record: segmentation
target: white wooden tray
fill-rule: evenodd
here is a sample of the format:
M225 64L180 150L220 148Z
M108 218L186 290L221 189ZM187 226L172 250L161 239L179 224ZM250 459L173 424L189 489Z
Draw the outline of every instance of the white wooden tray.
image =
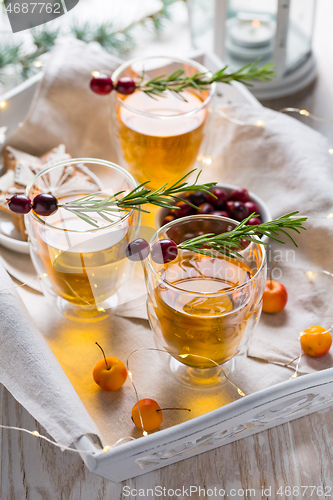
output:
M241 399L189 421L113 448L106 453L86 435L74 443L78 450L91 452L82 454L82 458L90 471L114 482L132 478L229 443L333 405L333 368L309 375L305 375L291 381L284 382ZM30 104L42 75L39 74L0 97L6 104L0 111L0 127L8 126L7 139L12 135L27 114ZM244 86L238 83L233 84L220 86L217 99L219 104L225 104L246 102L254 106L261 105ZM216 55L196 52L189 55L212 71L222 68L223 63Z

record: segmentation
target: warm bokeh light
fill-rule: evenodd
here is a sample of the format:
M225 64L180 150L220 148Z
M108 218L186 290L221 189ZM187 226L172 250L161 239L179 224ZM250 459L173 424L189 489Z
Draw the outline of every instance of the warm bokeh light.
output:
M259 20L255 19L254 19L251 24L253 24L251 25L255 28L258 28L261 24L261 22Z

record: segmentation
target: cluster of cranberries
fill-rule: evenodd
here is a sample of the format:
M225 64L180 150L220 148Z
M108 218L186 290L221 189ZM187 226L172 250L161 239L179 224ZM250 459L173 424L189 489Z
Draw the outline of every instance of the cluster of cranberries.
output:
M116 90L119 94L128 95L133 94L136 88L135 83L133 79L129 77L124 77L120 78L116 84L113 83L111 78L108 74L100 73L92 78L90 82L90 87L92 91L99 95L108 95L112 90Z
M41 216L47 216L51 215L57 211L58 207L58 200L53 195L44 193L38 195L32 200L27 196L22 194L16 195L7 200L8 206L11 211L16 214L22 215L27 214L32 210L37 214Z
M178 249L177 245L173 240L165 239L160 240L156 242L150 247L149 243L145 239L141 238L137 238L128 244L125 251L127 258L132 261L138 261L146 259L150 253L152 260L156 263L161 264L170 262L176 258L178 253Z
M223 188L215 187L210 190L212 194L207 194L201 191L196 191L182 197L198 207L198 210L192 207L183 201L179 201L176 205L178 209L171 209L164 219L161 225L164 225L174 220L174 219L197 214L208 214L221 216L230 218L240 222L253 213L260 215L258 208L251 200L248 191L244 188L233 190L229 196ZM254 217L247 222L248 225L253 225L262 224L259 217Z

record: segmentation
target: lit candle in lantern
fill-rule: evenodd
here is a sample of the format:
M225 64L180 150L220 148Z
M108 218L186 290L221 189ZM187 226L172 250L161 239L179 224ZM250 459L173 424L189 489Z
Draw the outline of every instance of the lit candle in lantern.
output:
M252 48L266 47L270 45L273 39L275 30L274 29L273 23L259 20L258 19L248 20L241 20L237 19L230 27L229 32L229 36L233 43L241 47Z

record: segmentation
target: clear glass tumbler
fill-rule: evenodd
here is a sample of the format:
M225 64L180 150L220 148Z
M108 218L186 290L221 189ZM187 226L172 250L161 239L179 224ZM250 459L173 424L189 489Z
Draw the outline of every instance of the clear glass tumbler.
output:
M108 216L112 222L106 220L96 213L90 213L98 227L94 226L61 206L53 215L46 217L39 216L32 211L24 217L29 239L31 256L38 275L44 277L41 281L44 293L65 317L80 321L95 321L105 318L117 303L117 292L120 287L132 273L132 265L125 255L125 247L137 234L140 216L137 210L117 211ZM128 172L117 165L104 160L80 158L62 161L39 172L27 187L26 194L32 199L39 193L48 192L57 197L60 204L94 193L94 197L102 199L122 191L122 196L134 189L137 183Z
M144 92L137 90L129 96L118 94L114 91L111 95L112 103L112 136L114 137L119 163L125 166L140 183L150 179L152 187L156 188L165 182L174 182L189 170L198 156L209 114L209 105L215 92L215 83L207 90L186 89L179 95L169 91L164 92L161 96L148 97ZM170 76L175 70L183 69L186 76L192 76L198 72L208 72L206 68L193 60L167 57L163 56L153 56L131 60L122 65L112 74L112 79L115 83L122 77L132 77L135 81L148 80L162 75Z
M224 376L234 370L235 359L245 355L255 326L261 314L262 298L266 280L266 264L265 249L258 243L251 243L240 251L242 258L230 258L217 253L214 257L181 250L176 259L168 264L156 264L149 256L146 263L146 280L148 293L147 304L149 320L158 345L166 350L171 356L171 368L183 382L192 385L205 386L214 385L224 379ZM176 220L160 228L152 238L150 244L165 238L172 239L178 243L198 233L224 233L235 227L236 222L220 216L204 215L195 215Z

